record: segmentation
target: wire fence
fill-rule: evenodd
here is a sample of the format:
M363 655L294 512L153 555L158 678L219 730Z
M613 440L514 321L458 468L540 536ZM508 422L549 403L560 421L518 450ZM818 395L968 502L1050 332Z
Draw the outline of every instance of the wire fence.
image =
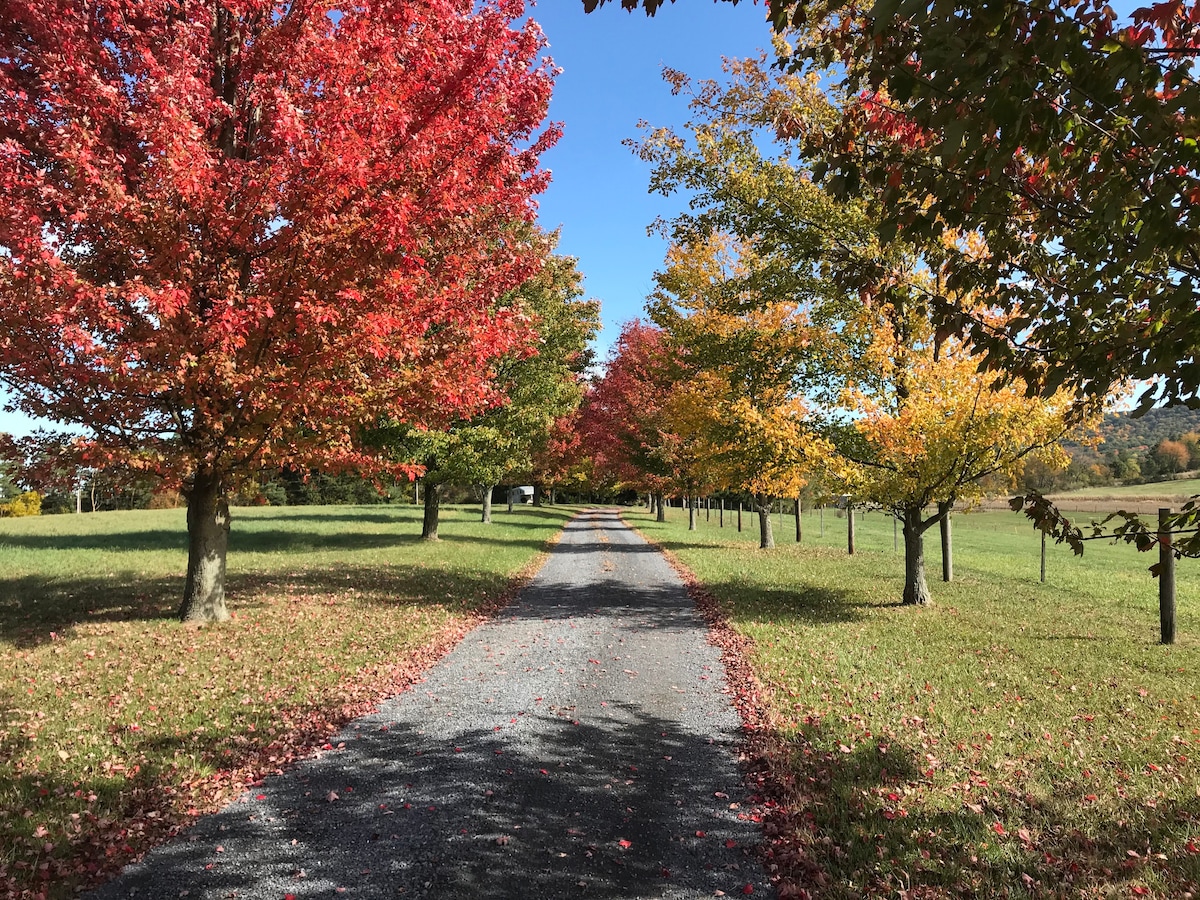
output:
M811 542L826 546L843 541L861 549L884 550L888 544L895 555L904 552L899 523L889 512L877 509L854 509L852 526L849 510L835 505L798 510L793 500L774 503L770 514L776 542L789 543L788 534L794 525L798 541L802 525ZM1045 534L1033 529L1024 517L1013 513L1005 500L999 499L955 512L954 519L968 526L969 531L994 533L1003 543L1000 533L1032 532L1027 551L1015 554L1037 559L1039 581L1047 582L1048 543ZM1162 530L1164 520L1160 520L1158 563L1155 567L1159 605L1161 643L1168 644L1175 642L1176 596L1176 563L1171 545L1174 534ZM1164 510L1185 502L1187 498L1159 498L1130 501L1111 497L1070 499L1058 505L1061 511L1098 520L1119 509L1136 513L1150 520ZM750 531L750 539L758 531L758 515L736 503L731 509L704 499L696 511L696 527L704 530L728 527ZM952 565L948 550L943 562L944 571L949 572ZM1014 548L1010 543L1006 554L1012 556ZM1144 570L1147 563L1143 562L1138 567ZM995 515L1003 510L1009 515Z

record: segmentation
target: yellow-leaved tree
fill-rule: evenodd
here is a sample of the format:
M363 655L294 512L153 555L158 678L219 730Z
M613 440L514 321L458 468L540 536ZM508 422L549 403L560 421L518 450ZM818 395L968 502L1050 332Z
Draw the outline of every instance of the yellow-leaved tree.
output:
M866 352L846 365L848 376L841 404L847 415L834 433L839 452L828 457L828 477L857 500L876 504L890 511L902 523L905 549L904 604L926 605L932 601L925 574L924 533L932 527L946 521L954 506L980 498L989 478L1015 479L1032 457L1054 468L1069 462L1060 442L1074 434L1084 433L1097 419L1096 406L1082 407L1065 391L1046 397L1029 397L1025 382L980 371L979 359L961 338L948 338L938 343L923 303L904 304L904 291L894 291L895 302L867 309L853 326L869 334Z
M716 489L746 491L753 497L759 520L761 548L774 547L769 509L774 497L798 497L814 461L826 452L824 443L807 424L807 407L795 391L795 381L811 348L812 330L800 296L781 291L785 299L773 299L764 292L761 280L767 269L764 260L748 245L716 232L672 245L649 307L652 318L666 331L688 376L682 378L666 411L673 431L695 460L695 470Z

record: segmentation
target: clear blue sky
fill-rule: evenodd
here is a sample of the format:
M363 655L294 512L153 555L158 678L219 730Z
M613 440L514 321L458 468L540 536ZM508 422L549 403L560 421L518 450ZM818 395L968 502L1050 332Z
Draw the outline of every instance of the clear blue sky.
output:
M580 0L541 0L531 13L545 31L555 63L563 69L555 88L550 117L564 123L564 137L543 159L553 174L552 186L541 199L540 221L544 227L563 229L559 252L578 257L587 293L601 301L604 329L599 342L601 360L625 321L638 316L667 247L663 241L646 230L656 217L684 208L685 200L647 194L650 170L621 141L638 135L637 122L644 120L655 126L683 124L687 117L686 98L672 96L661 75L664 65L703 79L720 77L722 57L746 57L771 44L764 6L743 1L737 5L709 0L683 0L663 6L654 17L623 11L616 0L587 16Z
M663 7L654 18L621 10L617 1L585 16L581 0L543 0L530 11L550 40L550 55L563 71L556 84L550 118L564 123L565 136L543 159L553 173L553 184L541 199L540 218L543 227L563 229L559 252L576 256L586 279L586 293L602 302L604 328L598 352L602 360L624 321L638 316L666 249L662 241L645 233L653 219L681 206L647 194L649 170L620 142L636 135L640 119L656 125L679 125L687 118L684 98L672 96L660 73L665 65L698 77L718 77L723 56L749 56L771 41L763 6L744 1L737 6L711 0L685 0ZM27 434L33 426L26 418L0 410L0 432Z

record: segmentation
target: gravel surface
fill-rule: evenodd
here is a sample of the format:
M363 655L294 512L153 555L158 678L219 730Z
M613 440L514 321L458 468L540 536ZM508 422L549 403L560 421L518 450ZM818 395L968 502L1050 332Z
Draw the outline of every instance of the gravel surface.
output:
M471 633L430 672L426 681L351 724L332 741L333 749L262 785L160 849L90 896L95 900L123 898L391 898L681 898L772 894L751 849L759 841L735 761L739 718L727 699L721 661L677 576L658 553L608 511L590 511L571 521L543 569L513 605Z

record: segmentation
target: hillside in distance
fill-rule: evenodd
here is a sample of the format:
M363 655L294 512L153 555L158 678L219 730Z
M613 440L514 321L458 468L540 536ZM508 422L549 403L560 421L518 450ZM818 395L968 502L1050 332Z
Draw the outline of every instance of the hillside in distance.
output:
M1134 417L1128 413L1111 413L1106 415L1099 429L1103 442L1098 449L1102 453L1129 450L1143 450L1152 448L1165 439L1176 438L1188 432L1200 432L1200 410L1192 410L1185 407L1152 408L1140 417Z

